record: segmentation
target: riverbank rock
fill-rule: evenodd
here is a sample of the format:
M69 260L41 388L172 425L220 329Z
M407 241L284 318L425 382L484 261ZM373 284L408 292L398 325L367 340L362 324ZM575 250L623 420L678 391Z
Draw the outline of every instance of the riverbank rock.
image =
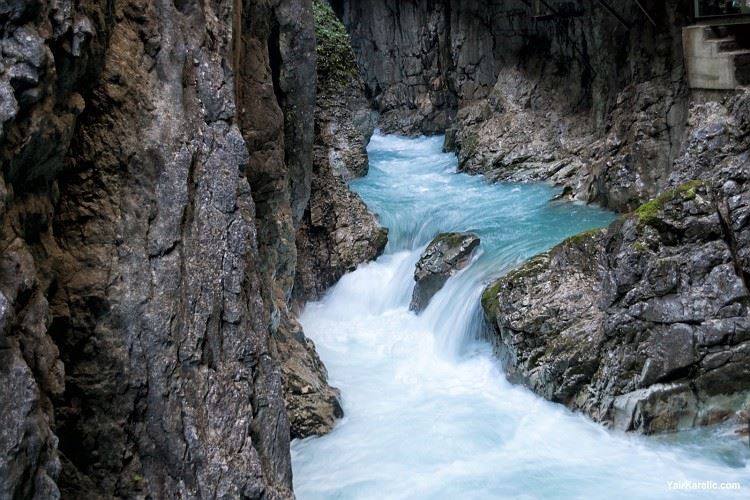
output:
M337 420L345 416L340 401L340 391L327 383L327 370L317 354L314 343L304 335L302 327L294 317L285 317L282 328L286 334L276 339L273 344L277 358L284 360L281 365L286 407L290 425L290 435L292 439L301 439L311 436L321 436L331 431Z
M374 130L377 116L370 108L346 30L326 2L316 1L314 5L319 61L317 73L318 89L315 114L315 140L313 154L312 194L297 234L298 262L294 294L298 301L317 299L344 274L353 270L361 263L376 259L387 245L387 229L383 228L358 195L349 189L347 181L368 174L368 160L366 147Z
M299 221L295 239L296 265L292 295L297 305L305 301L317 299L344 274L355 269L358 264L374 259L381 254L387 242L387 230L381 227L358 195L349 189L347 181L366 174L368 169L367 144L374 130L376 116L370 109L356 65L348 36L343 26L326 3L316 0L313 5L317 43L317 93L314 116L315 132L312 154L312 172L309 201ZM292 439L328 433L343 414L338 390L328 385L326 369L317 354L311 340L305 337L301 327L292 316L287 315L282 318L280 331L284 333L275 340L275 347L281 359L285 398Z
M541 396L587 414L595 420L623 430L653 433L710 424L735 418L750 405L750 296L747 282L750 269L743 245L750 235L750 167L746 159L727 167L716 176L728 182L691 181L667 192L602 231L589 232L571 238L546 253L536 257L487 288L482 299L483 310L495 329L492 340L510 381L526 385Z
M479 237L471 233L441 233L429 244L417 263L414 275L415 285L409 310L420 312L426 308L432 298L443 286L448 279L459 270L465 268L468 264L474 251L480 244Z

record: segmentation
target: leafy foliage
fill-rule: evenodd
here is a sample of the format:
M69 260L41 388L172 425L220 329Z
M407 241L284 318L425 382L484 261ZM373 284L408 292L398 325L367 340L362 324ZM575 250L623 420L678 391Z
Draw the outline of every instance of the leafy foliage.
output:
M348 34L344 26L327 3L319 0L314 0L313 9L315 21L315 30L317 41L318 75L321 82L330 84L343 85L358 75L358 71L354 55Z

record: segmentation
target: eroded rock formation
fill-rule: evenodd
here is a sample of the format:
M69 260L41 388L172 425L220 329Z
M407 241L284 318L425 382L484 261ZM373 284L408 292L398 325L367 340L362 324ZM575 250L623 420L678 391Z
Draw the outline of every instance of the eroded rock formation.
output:
M291 498L290 435L299 436L326 431L340 411L335 390L328 386L323 365L289 309L297 270L310 271L296 256L296 235L315 191L313 161L316 57L311 0L221 0L213 2L124 0L83 2L34 0L0 5L2 65L0 72L0 154L2 158L0 244L0 498L210 497ZM297 404L296 382L303 379L305 406ZM338 192L342 200L348 192L343 181Z

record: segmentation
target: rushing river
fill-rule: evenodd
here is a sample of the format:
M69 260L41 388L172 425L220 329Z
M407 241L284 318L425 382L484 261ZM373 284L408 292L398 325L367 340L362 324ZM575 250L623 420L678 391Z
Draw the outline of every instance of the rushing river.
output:
M489 184L480 177L456 173L456 156L441 152L441 137L413 139L376 135L369 144L370 173L352 185L390 231L389 244L383 257L345 276L320 302L308 304L301 318L307 335L313 339L329 371L330 382L341 389L346 416L328 436L293 442L294 487L299 499L378 499L591 498L750 497L750 453L740 441L715 429L654 439L613 432L506 381L481 334L483 325L478 301L486 282L571 235L610 223L613 214L593 207L550 201L557 191L546 185ZM482 238L480 249L472 265L451 279L419 317L408 311L415 263L428 242L441 231L473 231ZM670 490L668 481L741 482L740 492Z

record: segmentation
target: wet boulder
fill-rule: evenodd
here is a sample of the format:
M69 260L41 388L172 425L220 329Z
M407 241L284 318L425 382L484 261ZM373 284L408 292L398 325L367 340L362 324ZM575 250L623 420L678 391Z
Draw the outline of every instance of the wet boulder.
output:
M480 245L480 240L477 235L470 233L441 233L429 244L417 263L414 276L416 282L409 310L420 312L424 310L432 298L443 286L448 279L454 274L467 266L474 251Z

